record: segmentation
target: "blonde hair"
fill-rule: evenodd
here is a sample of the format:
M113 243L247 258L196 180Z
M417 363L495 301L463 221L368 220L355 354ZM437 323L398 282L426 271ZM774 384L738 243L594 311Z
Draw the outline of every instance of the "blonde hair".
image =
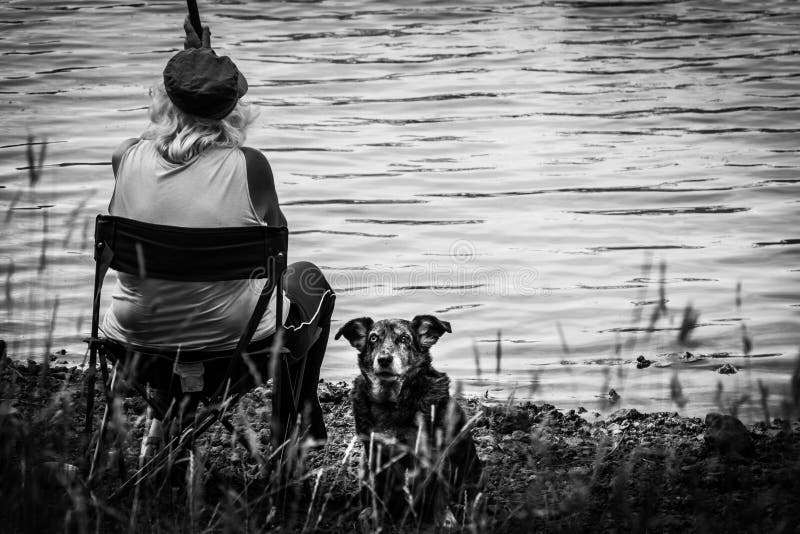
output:
M232 111L222 119L211 119L199 117L183 112L174 105L167 94L162 80L151 89L151 103L149 109L150 124L142 135L143 139L152 140L161 156L174 163L185 163L210 147L241 147L245 141L247 128L255 120L257 113L249 104L240 100Z

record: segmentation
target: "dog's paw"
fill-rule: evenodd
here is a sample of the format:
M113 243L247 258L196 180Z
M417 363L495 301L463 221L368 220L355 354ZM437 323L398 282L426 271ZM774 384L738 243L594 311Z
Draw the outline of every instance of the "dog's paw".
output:
M376 526L376 519L372 507L366 507L359 512L358 520L361 532L361 534L373 534L381 531Z
M454 531L458 528L458 523L456 518L449 506L446 508L438 519L437 523L440 528L445 532L449 532Z

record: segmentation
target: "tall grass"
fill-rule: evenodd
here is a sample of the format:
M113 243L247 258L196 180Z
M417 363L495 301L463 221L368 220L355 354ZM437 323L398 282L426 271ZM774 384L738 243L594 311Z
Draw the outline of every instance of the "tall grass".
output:
M0 485L4 498L0 503L0 519L10 532L68 531L73 532L348 532L357 526L370 532L418 532L431 528L411 512L392 522L380 501L382 490L364 469L378 445L363 449L349 428L349 412L344 405L329 406L328 424L342 423L332 428L330 443L320 449L296 434L276 448L272 446L268 426L269 385L244 398L233 414L233 435L219 425L193 443L185 476L176 486L169 476L169 461L147 474L135 491L111 502L108 498L120 483L115 454L104 454L91 481L86 472L93 445L75 431L82 426L82 375L78 370L66 372L59 366L24 365L0 359ZM670 445L643 445L631 425L612 435L606 426L587 425L577 414L565 414L548 406L479 406L477 399L466 399L473 410L483 409L464 430L477 438L503 439L503 449L482 447L489 485L472 497L450 505L457 521L451 531L473 532L514 531L580 532L605 530L599 526L614 523L620 531L648 532L665 522L664 509L674 496L666 488L674 488L687 498L708 502L708 487L686 475L697 460L708 464L709 476L718 476L713 459L703 460L702 448L693 453ZM136 465L140 441L147 432L145 404L126 396L123 382L117 418L112 421L108 450L116 446L129 465ZM417 465L426 466L428 476L440 474L441 457L422 446L410 450L399 448L379 469L387 469L403 455L413 455ZM800 359L790 380L783 415L794 418L800 415ZM411 476L403 486L410 503L416 500L423 485ZM666 418L674 425L690 425L683 432L696 432L701 424ZM255 457L241 444L241 436L259 453ZM575 445L555 447L565 438ZM371 497L365 504L358 495L363 492ZM367 503L372 510L358 518ZM259 454L269 466L265 472ZM758 506L769 506L771 497Z

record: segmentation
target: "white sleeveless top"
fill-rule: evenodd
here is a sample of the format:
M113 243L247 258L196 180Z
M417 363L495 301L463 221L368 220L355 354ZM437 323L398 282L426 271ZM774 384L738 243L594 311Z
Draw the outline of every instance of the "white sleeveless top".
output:
M109 207L109 214L150 223L186 227L233 227L265 224L254 208L249 191L244 153L237 148L216 148L207 150L186 163L176 164L163 160L150 140L141 140L126 151L119 164L114 192ZM176 348L187 350L219 350L235 347L263 287L265 280L238 280L215 282L180 282L151 279L142 280L133 275L118 272L118 282L102 325L102 332L110 338L145 347ZM275 325L275 298L274 294L253 338L257 340L272 335ZM284 297L284 322L290 302Z

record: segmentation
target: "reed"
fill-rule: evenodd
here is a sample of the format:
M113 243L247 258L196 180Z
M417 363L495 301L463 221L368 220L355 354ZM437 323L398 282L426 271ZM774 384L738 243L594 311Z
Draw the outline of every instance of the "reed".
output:
M38 271L39 274L43 273L47 267L47 248L49 229L49 213L47 209L42 209L42 239L39 258Z
M7 314L10 316L14 314L13 284L12 279L15 272L15 261L10 257L7 270L4 287L5 299L4 305L5 305Z
M47 143L46 137L38 142L33 134L29 133L27 139L26 150L27 166L22 168L29 171L29 186L32 188L36 186L41 179L43 166L46 155ZM34 146L40 145L38 156L34 153Z
M670 380L670 397L672 401L680 408L684 408L688 402L688 399L684 396L681 385L679 379L677 370L675 370Z
M699 318L699 312L689 302L684 309L678 334L678 343L683 346L690 346L690 337L692 333L697 326Z
M500 374L502 365L502 334L499 328L497 332L496 345L495 355L496 369L496 374Z
M570 353L570 348L565 335L560 321L557 321L556 325L559 337L561 343L561 347L563 354L568 356Z
M474 361L475 370L476 378L480 380L482 374L481 363L481 358L479 349L476 341L473 339L472 345Z

